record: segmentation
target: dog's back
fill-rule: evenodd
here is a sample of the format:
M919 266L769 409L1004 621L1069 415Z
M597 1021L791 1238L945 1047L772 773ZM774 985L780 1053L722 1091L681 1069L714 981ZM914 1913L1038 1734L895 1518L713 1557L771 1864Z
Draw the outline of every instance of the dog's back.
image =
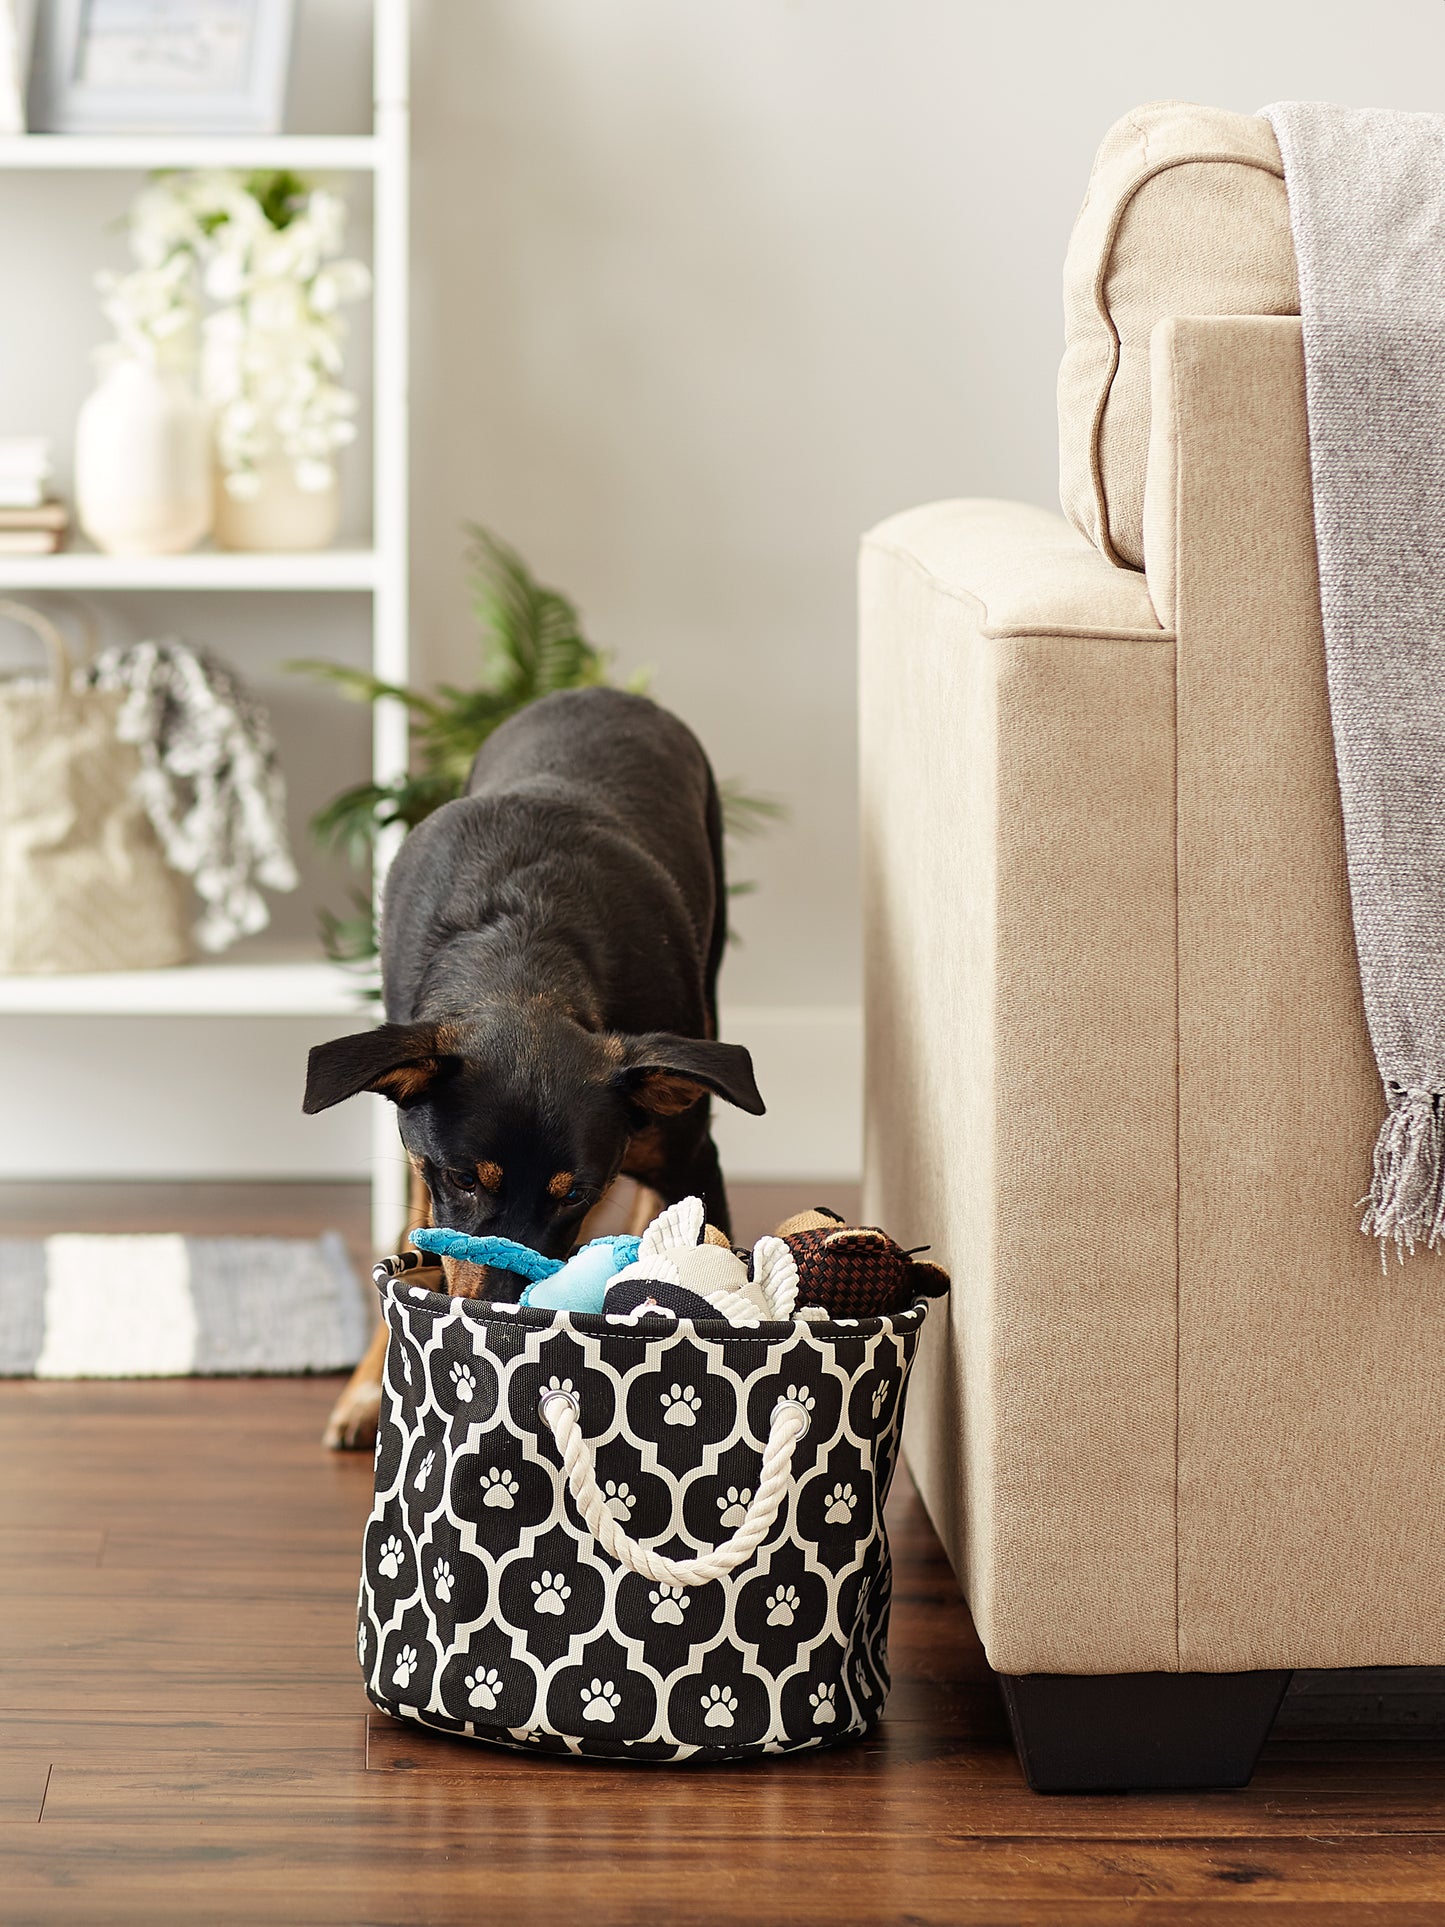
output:
M604 995L608 1025L708 1034L715 1028L714 985L725 931L719 803L707 757L687 726L647 699L608 688L559 693L530 706L493 733L475 760L465 796L432 814L406 841L389 878L383 921L383 968L387 1014L394 1023L412 1021L445 998L456 975L475 986L480 957L495 969L555 942L587 945L588 975Z

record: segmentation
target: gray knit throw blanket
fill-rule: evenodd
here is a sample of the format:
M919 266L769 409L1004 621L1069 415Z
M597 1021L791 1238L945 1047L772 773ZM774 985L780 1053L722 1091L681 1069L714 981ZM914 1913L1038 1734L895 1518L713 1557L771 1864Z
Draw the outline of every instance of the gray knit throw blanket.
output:
M1402 1256L1445 1235L1445 1129L1441 1125L1445 1081L1445 116L1290 102L1265 108L1281 148L1299 275L1310 447L1327 675L1357 951L1366 1017L1389 1108L1374 1153L1373 1178L1362 1228Z

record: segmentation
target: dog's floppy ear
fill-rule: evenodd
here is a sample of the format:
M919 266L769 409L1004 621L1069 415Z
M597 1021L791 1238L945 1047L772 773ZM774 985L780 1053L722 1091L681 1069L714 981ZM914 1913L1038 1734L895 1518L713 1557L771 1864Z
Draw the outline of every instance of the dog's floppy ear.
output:
M447 1061L437 1024L383 1024L367 1032L328 1041L310 1050L303 1110L309 1115L321 1111L365 1090L375 1091L404 1107L424 1095Z
M635 1105L657 1116L681 1114L710 1091L753 1115L763 1115L765 1107L756 1085L750 1053L742 1046L663 1033L653 1033L622 1038L623 1064L615 1081Z

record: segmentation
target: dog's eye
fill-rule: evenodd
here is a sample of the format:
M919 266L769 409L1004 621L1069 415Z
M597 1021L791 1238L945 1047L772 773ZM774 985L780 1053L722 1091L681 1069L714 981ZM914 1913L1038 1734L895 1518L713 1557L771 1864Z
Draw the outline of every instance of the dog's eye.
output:
M452 1170L448 1170L446 1174L447 1179L451 1185L465 1192L471 1192L476 1190L480 1182L477 1173Z

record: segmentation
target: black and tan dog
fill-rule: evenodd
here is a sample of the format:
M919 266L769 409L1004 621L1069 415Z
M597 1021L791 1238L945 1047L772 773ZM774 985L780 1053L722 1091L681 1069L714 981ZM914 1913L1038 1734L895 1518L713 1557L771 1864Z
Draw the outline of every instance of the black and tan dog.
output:
M706 756L690 730L646 698L601 688L546 697L498 729L476 757L465 796L430 815L405 841L388 877L381 923L385 1024L317 1047L310 1054L304 1110L315 1113L361 1091L378 1091L397 1103L402 1141L429 1196L432 1221L476 1235L500 1235L564 1258L618 1175L636 1178L667 1202L698 1194L712 1224L728 1229L727 1202L708 1115L711 1093L756 1114L764 1110L746 1049L716 1041L716 977L726 933L720 801ZM384 1345L374 1343L332 1416L327 1443L362 1446L374 1436ZM450 1271L450 1287L468 1296L482 1289L488 1275L468 1266Z

